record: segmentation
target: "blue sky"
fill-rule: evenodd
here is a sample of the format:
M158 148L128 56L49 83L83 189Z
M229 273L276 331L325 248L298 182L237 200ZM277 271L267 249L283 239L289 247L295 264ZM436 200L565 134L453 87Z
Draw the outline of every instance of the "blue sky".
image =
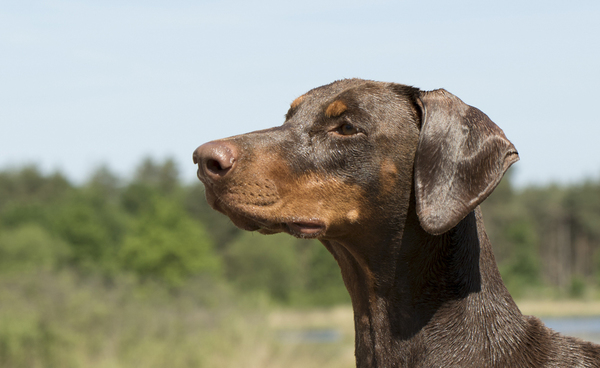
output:
M186 181L196 177L190 154L201 142L281 124L290 102L309 89L342 78L356 77L409 84L426 90L444 88L485 112L500 126L519 151L522 160L516 164L515 178L518 184L544 184L551 181L568 182L600 177L600 120L597 115L600 97L600 2L594 1L365 1L183 1L24 1L0 2L0 169L36 162L46 172L60 170L79 183L103 163L125 177L144 157L175 158Z

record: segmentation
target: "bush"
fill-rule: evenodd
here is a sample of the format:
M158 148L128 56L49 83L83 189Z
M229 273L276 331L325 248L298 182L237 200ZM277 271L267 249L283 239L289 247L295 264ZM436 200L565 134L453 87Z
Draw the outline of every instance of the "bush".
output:
M152 278L161 280L174 287L179 286L189 277L202 273L218 274L220 270L220 261L214 252L212 246L201 224L193 221L187 215L176 203L155 197L145 212L135 219L131 231L126 235L119 253L122 266L127 270L133 271L143 279Z
M39 270L51 270L55 269L67 259L69 249L66 244L62 241L51 236L47 231L37 224L25 224L13 229L5 229L0 232L0 272L6 273L29 272Z
M571 278L571 280L568 292L570 297L575 298L580 298L584 297L586 290L586 283L583 277L576 275Z
M99 269L106 272L114 268L118 246L122 238L125 226L125 218L118 209L93 193L82 191L62 203L55 210L53 216L53 230L70 246L70 263L80 269L87 270L94 270Z
M263 292L278 301L287 304L318 305L329 305L349 302L348 294L344 286L339 268L332 255L318 242L299 239L294 238L286 234L278 234L266 236L245 232L229 245L224 256L227 277L242 291Z
M226 275L240 290L264 292L281 302L290 302L295 291L303 285L300 276L300 263L294 248L295 243L299 241L288 235L280 234L265 236L254 233L245 232L230 244L224 256L226 264Z

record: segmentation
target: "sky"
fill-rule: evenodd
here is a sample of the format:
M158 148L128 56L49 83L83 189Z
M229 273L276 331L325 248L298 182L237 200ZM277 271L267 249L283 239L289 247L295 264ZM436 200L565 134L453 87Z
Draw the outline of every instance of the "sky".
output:
M308 90L341 79L354 77L407 84L426 90L444 88L487 114L517 147L521 160L515 165L514 178L516 185L544 185L551 182L568 183L600 178L600 120L596 114L600 100L600 1L507 0L500 1L352 1L304 0L300 2L236 0L44 1L0 1L0 170L35 164L46 174L58 170L80 184L102 165L127 178L145 157L175 159L184 180L194 181L196 169L191 158L194 148L207 141L282 124L291 101Z

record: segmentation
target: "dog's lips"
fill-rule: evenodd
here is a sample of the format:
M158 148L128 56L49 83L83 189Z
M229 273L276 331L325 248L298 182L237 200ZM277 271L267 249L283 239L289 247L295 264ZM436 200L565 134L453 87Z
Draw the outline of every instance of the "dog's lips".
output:
M321 235L325 232L326 226L322 222L314 220L307 221L295 221L286 223L287 227L292 235L295 235L306 238L313 238L317 237Z

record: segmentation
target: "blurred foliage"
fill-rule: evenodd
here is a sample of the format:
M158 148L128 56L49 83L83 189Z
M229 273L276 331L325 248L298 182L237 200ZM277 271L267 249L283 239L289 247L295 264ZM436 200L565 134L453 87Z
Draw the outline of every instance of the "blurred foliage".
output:
M157 283L147 282L141 286L123 275L116 276L108 286L102 278L92 277L81 278L79 274L68 269L58 272L38 272L0 278L0 368L89 368L130 367L159 368L191 368L286 367L290 368L327 367L337 368L354 367L352 335L336 344L308 344L304 346L279 341L274 337L281 332L269 323L266 305L260 299L244 299L229 289L204 278L191 279L174 294Z
M116 206L106 201L94 191L81 190L68 196L64 201L55 207L51 226L54 233L69 244L71 252L70 263L81 268L92 269L98 267L104 269L111 269L115 260L115 253L123 236L125 224L123 215Z
M65 262L69 255L69 249L66 243L48 233L45 229L38 225L25 223L13 229L7 230L0 233L0 275L9 273L11 274L28 273L41 270L48 271L55 270Z
M150 199L145 205L146 209L132 222L130 231L125 237L119 251L120 262L126 270L130 270L142 277L158 277L173 286L181 285L188 277L204 272L214 274L218 273L220 266L220 260L214 252L202 226L190 219L180 206L175 203L157 197Z
M600 181L587 180L583 183L566 186L552 184L542 187L531 186L516 190L511 183L512 169L510 169L501 183L482 205L486 227L502 275L511 293L518 297L529 291L545 286L571 297L581 296L588 285L597 287L600 273Z
M230 244L224 253L227 279L241 290L257 292L264 292L277 301L288 304L305 305L329 305L349 302L349 297L345 289L338 266L333 258L323 246L315 241L297 239L285 234L279 234L264 236L258 234L245 232Z
M287 302L291 301L294 291L303 286L300 273L302 260L298 258L296 248L302 240L279 234L263 237L258 234L250 233L244 233L229 245L224 255L227 277L241 290L263 291L280 301Z
M165 297L163 288L156 284L146 284L142 289L133 282L121 276L115 277L111 287L106 287L102 280L91 276L83 280L77 274L67 271L49 273L41 271L15 277L4 277L0 279L0 298L4 301L0 305L0 366L13 368L51 367L72 368L87 367L208 367L213 366L209 360L213 349L224 354L230 353L225 346L217 346L211 339L232 333L229 327L223 328L234 315L224 308L220 313L208 313L205 295L200 296L195 290ZM204 284L204 292L216 294L215 289ZM218 291L220 295L228 295L222 291Z

